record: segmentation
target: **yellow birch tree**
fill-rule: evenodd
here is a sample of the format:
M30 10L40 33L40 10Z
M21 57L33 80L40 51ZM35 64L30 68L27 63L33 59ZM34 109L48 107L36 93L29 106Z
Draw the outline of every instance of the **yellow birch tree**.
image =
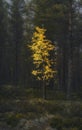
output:
M46 29L38 27L34 28L37 30L33 33L32 41L32 45L29 46L32 52L33 63L35 66L36 67L32 70L32 74L39 80L42 80L44 84L46 82L44 81L49 81L50 79L54 77L54 75L56 72L57 71L53 70L53 67L52 67L54 63L52 59L50 57L50 52L55 50L55 46L54 46L49 39L48 41L45 35ZM43 89L45 90L45 85L43 85ZM44 99L45 97L45 91L44 93Z

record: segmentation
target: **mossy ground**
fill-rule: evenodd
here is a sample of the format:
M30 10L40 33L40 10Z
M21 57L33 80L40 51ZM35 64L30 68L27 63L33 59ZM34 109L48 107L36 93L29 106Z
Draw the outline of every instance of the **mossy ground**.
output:
M57 129L58 130L82 130L82 101L80 100L74 101L76 100L65 100L63 95L62 98L63 99L55 99L55 97L54 95L54 99L49 99L49 95L47 100L42 99L41 97L37 97L34 93L32 89L24 90L26 89L19 90L21 89L11 89L11 87L9 88L3 88L3 89L0 93L0 126L2 122L4 122L8 125L12 127L14 127L18 124L21 119L28 119L26 120L34 119L38 119L41 117L47 117L48 115L52 115L51 119L50 117L48 121L48 122L50 126Z

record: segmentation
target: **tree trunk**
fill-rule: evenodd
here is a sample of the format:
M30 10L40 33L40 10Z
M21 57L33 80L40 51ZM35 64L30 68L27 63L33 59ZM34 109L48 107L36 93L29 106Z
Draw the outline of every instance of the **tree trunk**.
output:
M73 41L72 36L72 1L70 0L69 3L69 21L68 32L69 30L68 35L68 75L67 88L67 99L70 99L71 92L72 82L72 39Z
M46 83L45 82L47 81L43 80L43 99L46 99Z

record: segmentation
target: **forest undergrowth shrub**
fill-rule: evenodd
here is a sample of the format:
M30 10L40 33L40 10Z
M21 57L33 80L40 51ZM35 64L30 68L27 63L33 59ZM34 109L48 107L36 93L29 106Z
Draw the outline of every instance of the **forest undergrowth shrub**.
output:
M54 95L54 99L57 100L65 100L66 98L66 94L64 92L56 91Z
M48 113L53 114L58 113L62 113L64 109L63 105L61 103L54 101L55 102L50 102L44 105L44 106Z
M67 129L71 130L73 129L74 130L82 130L82 118L76 117L68 118L70 117L64 117L60 115L54 115L54 117L52 119L51 118L49 122L51 127L54 128L56 128L58 130L69 130Z
M17 126L17 125L19 122L20 118L17 114L13 113L8 113L8 115L6 115L5 121L9 126L13 127Z
M59 129L57 130L62 130L63 123L61 115L56 115L49 121L51 122L49 122L51 127L54 128Z
M71 117L72 116L78 116L82 117L82 104L80 103L71 103L69 107Z

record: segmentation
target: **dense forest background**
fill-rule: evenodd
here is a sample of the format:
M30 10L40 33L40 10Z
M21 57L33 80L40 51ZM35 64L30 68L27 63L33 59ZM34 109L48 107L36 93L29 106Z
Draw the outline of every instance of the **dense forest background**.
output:
M21 0L0 0L0 130L69 130L82 130L82 0ZM37 76L33 76L33 70L37 70L41 68L40 73L43 78L41 77L44 80L37 80ZM44 68L48 68L45 75L43 75ZM37 57L35 54L39 54L40 51L41 55ZM43 56L43 59L40 60L40 56ZM48 52L51 50L50 55ZM35 51L34 53L31 51ZM36 64L32 63L36 62Z
M31 53L28 47L27 46L32 43L31 42L32 37L34 30L36 26L42 27L46 29L46 36L56 47L54 54L53 53L52 58L56 60L56 64L54 64L54 67L57 72L56 76L52 79L50 81L48 85L47 83L47 89L51 90L54 92L62 92L66 94L67 98L71 97L71 95L75 93L79 96L79 94L81 98L82 84L82 31L82 0L49 0L33 0L29 1L19 0L11 0L10 2L5 0L0 0L0 87L1 90L3 86L8 85L12 85L14 89L15 88L19 87L19 89L22 88L27 88L27 89L31 88L40 90L42 86L42 82L41 81L37 81L36 78L32 76L31 72L33 67Z

